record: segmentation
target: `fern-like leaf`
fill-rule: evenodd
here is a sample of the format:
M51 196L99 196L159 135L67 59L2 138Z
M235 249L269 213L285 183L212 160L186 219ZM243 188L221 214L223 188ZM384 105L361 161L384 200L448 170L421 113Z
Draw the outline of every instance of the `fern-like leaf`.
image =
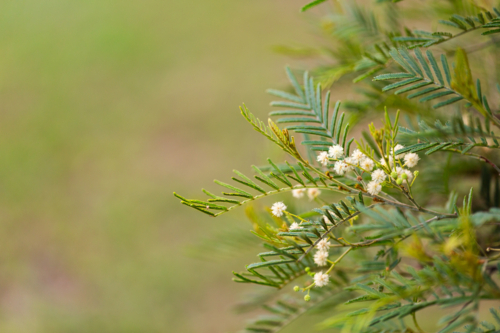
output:
M277 101L271 102L271 105L277 107L293 108L296 110L283 110L273 111L268 115L280 117L276 121L277 124L291 124L284 128L304 135L305 139L302 144L310 146L313 151L326 151L332 144L340 144L348 154L351 141L346 142L349 129L349 124L344 126L345 113L339 115L340 101L335 104L333 111L333 115L329 117L330 99L330 92L326 93L324 102L322 102L322 93L320 83L314 87L313 79L309 77L307 71L304 75L304 89L298 85L297 80L288 67L287 73L290 80L295 89L297 95L291 95L282 91L272 90L267 91L288 101ZM308 136L316 136L317 140L311 140Z
M386 86L381 90L386 91L402 88L395 91L395 94L402 94L411 91L416 91L406 96L409 100L419 97L419 102L427 102L440 99L441 101L434 104L432 108L437 109L464 100L469 101L469 105L474 106L483 116L491 121L495 126L500 127L500 121L497 117L493 116L486 97L481 92L481 85L479 80L476 81L476 85L473 84L471 72L465 52L459 48L457 51L457 64L454 66L453 77L450 71L447 59L445 55L441 55L442 70L440 69L434 56L429 50L426 53L429 64L418 49L414 52L416 59L412 56L408 50L401 48L397 50L393 48L390 53L394 60L403 68L407 71L408 77L395 83ZM374 77L374 81L378 81L392 79L390 75L385 74ZM438 81L436 81L430 70L431 66ZM446 99L441 99L446 96Z
M460 32L454 34L449 32L442 31L428 32L429 31L416 30L412 31L410 36L396 36L391 39L394 41L399 42L404 44L411 49L420 47L425 48L442 43L462 35L466 33L480 29L485 29L487 30L482 32L482 35L490 35L500 32L500 13L498 9L494 7L492 8L493 14L489 11L479 13L475 16L469 16L465 17L460 15L454 14L447 20L439 20L440 24L460 30Z
M421 131L414 131L400 126L398 138L399 142L407 146L395 153L400 154L410 152L423 152L427 155L443 150L456 152L464 154L475 147L485 147L493 149L500 149L499 139L491 129L488 120L483 125L479 118L470 117L469 125L465 124L462 118L453 118L444 124L437 120L434 124L430 125L423 121L418 122Z

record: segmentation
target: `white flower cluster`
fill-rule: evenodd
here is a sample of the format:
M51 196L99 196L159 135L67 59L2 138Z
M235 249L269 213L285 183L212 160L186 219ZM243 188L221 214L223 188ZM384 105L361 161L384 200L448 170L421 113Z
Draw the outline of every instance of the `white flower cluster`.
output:
M329 157L327 152L322 152L318 155L317 160L317 161L321 163L323 166L327 166L327 165L329 161Z
M337 159L343 156L344 150L340 145L335 145L331 147L330 146L328 153L329 156L334 159Z
M284 215L287 208L287 206L282 202L277 202L273 204L271 208L272 214L277 217L280 217ZM304 228L297 223L295 222L290 225L289 230L297 230L302 229Z
M396 160L400 160L404 159L404 165L402 166L405 166L409 168L415 167L420 159L417 153L403 153L401 154L395 155ZM393 157L395 153L396 152L406 147L400 144L397 144L391 152L390 156L386 156L386 159L382 158L380 161L381 164L387 167L393 168L394 166L394 157ZM389 164L389 166L387 166L386 160L388 160Z
M329 255L328 251L317 251L314 256L314 262L319 266L326 266Z
M392 170L394 170L391 175L395 180L398 185L404 184L410 184L413 179L414 175L411 171L403 168L405 166L409 168L416 166L420 158L416 153L403 153L394 156L395 152L404 148L404 145L397 144L392 151L390 156L381 159L380 162L383 166L387 167ZM377 169L372 174L372 181L367 184L366 191L372 195L376 195L381 192L382 188L381 183L386 180L387 176L383 170ZM404 164L399 160L404 159Z
M321 191L319 189L315 188L310 188L312 189L308 189L308 196L310 200L312 200L319 196L321 193Z
M327 273L319 272L314 275L314 281L316 286L321 287L325 286L328 284L329 280L329 276Z
M373 180L367 184L367 188L366 189L369 194L373 195L377 195L381 192L382 188L382 184L374 180Z
M330 242L326 239L323 239L316 245L317 251L314 256L314 261L318 266L322 267L327 265L328 261L329 254L329 250L331 246ZM319 272L314 275L314 279L316 286L321 287L326 285L329 281L329 276L325 273Z
M408 166L406 167L411 168L417 165L418 161L420 160L419 156L415 153L409 153L404 156L405 166Z
M273 204L271 208L272 214L277 217L280 217L284 215L286 211L287 207L283 202L277 202ZM303 229L302 225L301 227L297 222L295 222L290 225L289 230L296 230Z
M363 169L367 171L372 171L374 167L374 161L372 159L368 158L364 158L359 164L359 166Z
M307 189L307 194L310 200L313 200L321 194L321 192L319 189L315 188L309 188L311 189ZM298 188L300 189L296 189L292 190L292 193L293 197L298 198L298 199L303 198L306 192L306 189L302 188Z
M273 204L271 208L272 214L277 217L279 217L283 216L284 212L286 211L287 207L283 202L277 202Z
M304 189L296 189L292 190L292 193L293 197L294 197L299 199L303 197L306 191L306 189L302 188Z
M336 160L333 166L335 173L339 175L344 175L348 172L354 170L355 167L358 167L365 172L371 172L372 180L366 186L367 192L372 195L378 195L382 190L382 184L387 178L386 170L378 169L372 172L376 163L370 158L357 149L348 157L344 157L344 149L339 145L335 145L329 148L328 152L321 152L317 159L323 166L327 166L331 158ZM417 165L420 158L416 153L405 153L394 155L394 153L406 147L402 145L398 144L392 150L390 155L380 160L380 164L390 170L394 169L397 174L397 184L410 184L414 176L412 172L402 168L404 167L411 168Z
M383 170L380 169L376 169L372 174L372 180L377 182L380 183L384 181L387 177L387 176Z
M330 159L338 160L334 164L334 171L339 175L343 175L348 172L353 170L357 166L366 171L370 171L373 170L375 164L372 160L365 155L358 149L355 150L350 157L345 157L344 156L344 149L339 145L335 145L330 147L328 152L322 152L318 155L317 159L323 166L327 166ZM343 159L339 160L340 157L344 157Z
M330 242L326 239L323 239L316 245L317 251L314 256L314 262L319 266L326 266L329 255L328 251L331 246Z
M367 188L366 189L368 193L372 195L376 195L380 193L382 189L382 185L381 184L387 177L387 176L383 170L379 169L377 169L371 174L372 180L367 184Z

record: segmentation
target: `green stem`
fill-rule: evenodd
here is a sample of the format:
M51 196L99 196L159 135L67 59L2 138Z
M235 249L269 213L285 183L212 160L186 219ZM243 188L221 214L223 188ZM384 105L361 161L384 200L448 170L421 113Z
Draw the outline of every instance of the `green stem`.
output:
M340 262L353 248L354 247L350 247L344 252L343 252L341 256L334 261L330 267L326 272L326 274L328 274L332 271L336 264Z
M299 216L294 214L287 211L284 212L284 213L293 217L299 218L298 219L302 222L300 223L304 222L306 222L308 221L304 219Z
M414 324L418 331L423 333L424 332L419 325L416 318L416 313L414 312L413 311L412 316Z

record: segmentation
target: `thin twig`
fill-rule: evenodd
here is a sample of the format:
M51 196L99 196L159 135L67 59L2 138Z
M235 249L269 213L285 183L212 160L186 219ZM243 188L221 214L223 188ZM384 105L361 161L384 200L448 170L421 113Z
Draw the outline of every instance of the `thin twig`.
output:
M496 171L500 176L500 168L490 160L487 158L485 156L473 153L465 153L462 155L470 156L477 159L487 163L491 165ZM444 149L447 151L458 153L462 154L463 153L459 150L455 149Z

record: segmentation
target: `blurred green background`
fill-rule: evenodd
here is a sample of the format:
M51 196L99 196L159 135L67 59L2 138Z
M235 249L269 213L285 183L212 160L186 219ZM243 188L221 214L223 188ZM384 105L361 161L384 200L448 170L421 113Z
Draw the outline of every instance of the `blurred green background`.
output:
M237 253L221 261L207 262L186 255L186 249L215 233L217 229L241 223L242 212L235 212L215 220L181 205L172 194L174 190L188 197L198 196L201 186L213 189L212 178L228 180L233 167L248 173L250 164L262 163L276 152L246 124L239 114L238 106L243 102L258 116L265 117L270 99L264 92L267 87L284 87L286 80L283 69L288 59L272 53L272 45L314 38L310 26L298 10L303 1L271 0L220 0L214 1L170 0L114 1L9 0L0 2L0 235L0 332L231 332L242 326L242 318L231 314L231 308L248 288L231 282L231 271L244 269ZM234 139L244 131L243 139Z

